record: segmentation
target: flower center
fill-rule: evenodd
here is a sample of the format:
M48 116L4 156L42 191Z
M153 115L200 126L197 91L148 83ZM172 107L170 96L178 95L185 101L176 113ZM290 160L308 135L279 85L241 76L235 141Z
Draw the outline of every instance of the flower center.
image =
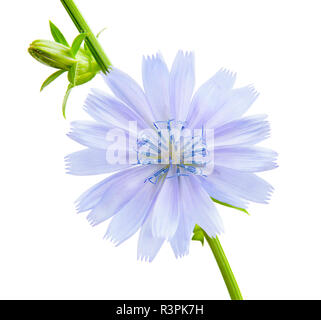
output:
M154 123L155 129L151 129L142 131L137 140L137 160L139 164L146 165L164 165L161 169L156 172L145 180L156 184L160 178L170 178L176 176L187 176L192 174L205 176L206 167L209 162L209 155L206 148L206 141L203 129L194 129L193 131L185 127L185 123L181 121L171 120L166 121L158 121Z

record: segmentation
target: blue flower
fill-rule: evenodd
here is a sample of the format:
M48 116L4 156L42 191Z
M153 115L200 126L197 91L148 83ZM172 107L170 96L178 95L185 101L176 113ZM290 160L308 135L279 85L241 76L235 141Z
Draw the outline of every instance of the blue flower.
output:
M85 102L85 109L94 121L72 121L69 137L88 148L71 154L66 157L68 173L75 175L92 175L116 172L86 191L77 201L77 212L89 212L87 219L93 226L112 218L105 236L118 245L140 230L138 246L138 258L152 261L165 241L169 241L176 257L188 254L193 228L197 224L211 236L215 236L223 231L222 221L214 204L210 197L233 206L246 208L249 201L266 204L273 189L271 185L259 177L255 173L275 168L276 152L255 145L269 136L270 128L265 115L242 117L256 99L258 95L252 86L233 89L235 74L224 69L220 70L193 94L195 82L194 63L194 54L179 51L170 71L160 54L143 59L142 72L144 90L128 75L114 67L108 75L103 75L105 81L115 96L94 89ZM116 144L107 137L109 132L117 128L123 130L127 142L117 153L123 161L112 163L106 160L107 149ZM137 123L137 130L149 129L149 133L138 135L136 148L127 147L130 135L129 122ZM183 152L178 146L182 139L183 133L197 128L199 133L190 135L184 142ZM161 153L169 157L169 162L162 162ZM215 131L213 135L203 134L211 129ZM137 162L131 162L128 158L135 158Z

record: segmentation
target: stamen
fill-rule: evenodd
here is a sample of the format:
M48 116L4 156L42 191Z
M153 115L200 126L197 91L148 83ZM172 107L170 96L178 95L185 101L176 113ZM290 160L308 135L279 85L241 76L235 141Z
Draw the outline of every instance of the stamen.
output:
M158 180L168 172L169 168L169 166L164 168L163 168L154 173L153 175L147 178L144 182L145 184L148 181L152 183L153 184L157 184Z
M198 130L197 134L192 133L185 129L186 123L181 121L177 121L174 119L166 121L155 121L154 126L157 131L153 131L140 137L137 141L137 158L138 164L147 165L160 164L164 164L164 168L157 171L151 176L146 178L145 182L149 181L155 185L162 177L167 178L171 178L179 176L197 175L206 176L206 166L210 161L206 145L205 133L204 128ZM169 170L171 170L171 174L167 175Z

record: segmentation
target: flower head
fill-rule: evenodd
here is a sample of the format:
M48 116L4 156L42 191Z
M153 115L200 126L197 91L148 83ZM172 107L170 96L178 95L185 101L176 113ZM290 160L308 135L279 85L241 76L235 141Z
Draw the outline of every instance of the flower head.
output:
M113 95L94 89L86 100L85 109L94 120L73 122L69 137L87 148L66 156L67 172L76 175L89 175L114 173L85 192L77 201L78 212L90 211L87 218L93 226L112 218L105 236L118 245L140 230L137 257L152 261L165 241L169 241L176 257L187 255L195 224L199 226L210 236L214 237L223 231L222 222L212 198L218 202L245 209L250 201L266 204L273 188L255 173L275 168L276 152L255 145L269 136L270 128L265 115L242 117L259 95L251 86L233 89L235 74L224 69L220 70L193 94L195 81L194 54L179 51L170 71L160 54L143 59L142 71L144 91L132 78L114 67L109 74L103 76Z

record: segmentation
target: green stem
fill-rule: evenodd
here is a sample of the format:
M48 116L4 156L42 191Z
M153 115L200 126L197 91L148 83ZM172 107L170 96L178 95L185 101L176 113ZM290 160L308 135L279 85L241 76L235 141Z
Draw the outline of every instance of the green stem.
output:
M87 35L86 40L85 40L88 47L95 59L101 70L105 73L107 73L111 63L100 44L95 36L89 27L82 15L75 4L73 0L61 0L61 2L70 16L75 25L80 33L86 33Z
M209 237L203 229L203 231L206 239L213 253L218 265L226 285L228 291L232 300L243 300L242 295L230 266L219 240L218 237L214 238Z

